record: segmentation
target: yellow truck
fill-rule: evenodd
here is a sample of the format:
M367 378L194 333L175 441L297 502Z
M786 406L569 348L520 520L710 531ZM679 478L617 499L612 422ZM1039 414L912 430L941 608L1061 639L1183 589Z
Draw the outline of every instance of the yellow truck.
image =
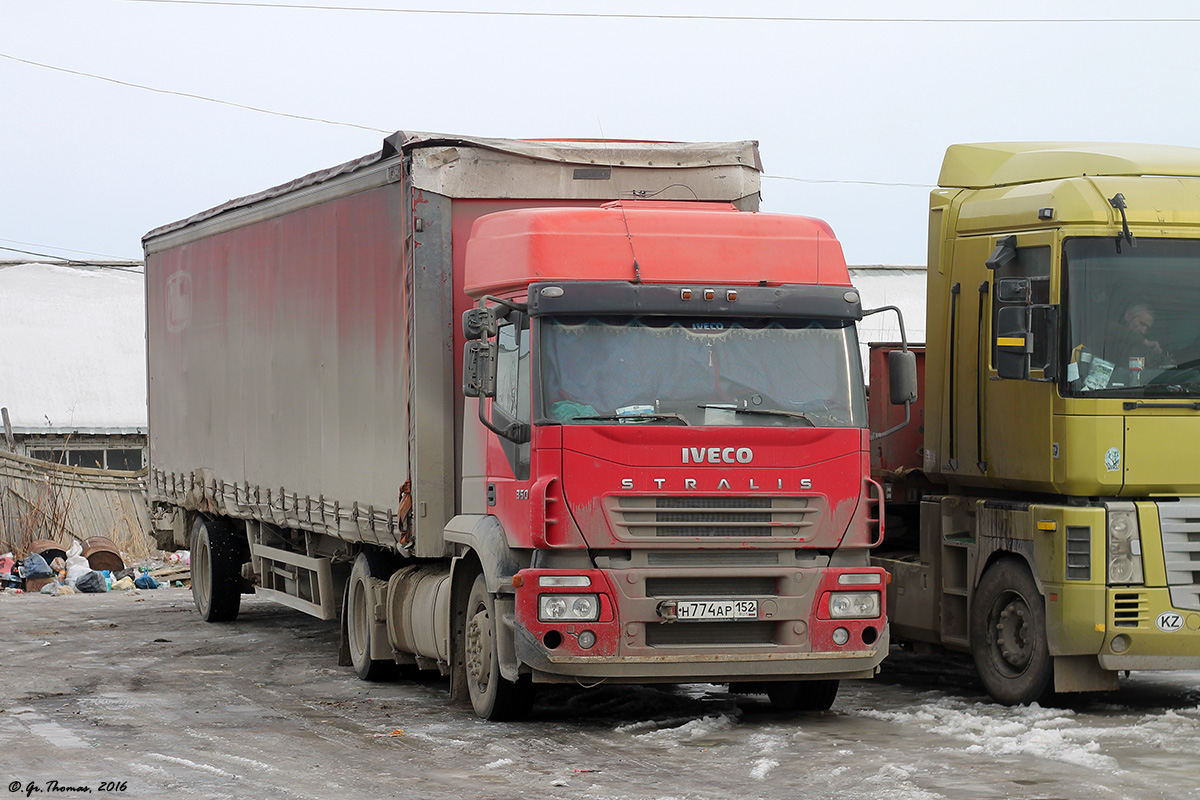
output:
M891 573L887 602L893 636L921 648L936 646L972 653L984 686L997 702L1016 704L1037 701L1049 693L1116 689L1123 670L1200 669L1200 149L1143 145L1039 142L953 145L946 154L937 188L931 193L924 390L906 431L873 442L873 472L886 488L885 541L874 561ZM898 407L887 405L886 344L872 349L872 428L894 425Z

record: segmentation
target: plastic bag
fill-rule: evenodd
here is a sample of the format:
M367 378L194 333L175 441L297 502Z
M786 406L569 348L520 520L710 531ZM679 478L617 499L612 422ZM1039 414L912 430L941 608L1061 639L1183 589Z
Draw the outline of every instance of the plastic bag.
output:
M39 554L34 553L26 557L23 562L26 578L32 578L53 577L53 572L43 557Z
M92 570L77 580L75 584L76 591L90 593L101 593L107 591L107 585L103 575L99 572Z
M174 565L190 565L190 551L182 550L170 554L167 559L168 563Z
M131 577L127 576L117 580L112 583L111 588L112 591L116 591L131 590L135 588L135 582Z
M134 585L139 589L158 589L158 584L155 578L148 574L143 574L134 581Z
M59 595L61 586L55 582L51 582L42 587L40 591L42 594L55 595L55 596Z
M82 546L79 541L75 540L66 552L68 563L71 558L80 558L82 555Z
M84 565L74 565L68 567L66 574L65 584L71 586L75 586L78 580L92 571L85 561Z

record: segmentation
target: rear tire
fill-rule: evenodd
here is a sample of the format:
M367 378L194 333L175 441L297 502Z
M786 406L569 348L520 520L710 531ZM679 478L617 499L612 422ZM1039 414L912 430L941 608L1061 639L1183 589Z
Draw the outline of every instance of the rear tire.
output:
M196 607L203 619L208 622L232 622L239 614L242 581L241 572L241 548L234 531L226 521L219 519L209 520L198 515L193 523L190 537L192 594Z
M783 712L822 711L829 710L835 701L839 688L839 680L814 680L810 681L788 681L767 683L766 693L774 710Z
M373 603L369 601L375 592L369 591L369 581L387 578L377 574L376 566L366 552L360 552L355 561L347 583L345 606L346 620L346 633L351 664L360 679L374 682L394 679L398 674L398 666L393 659L372 659L371 654L375 628Z
M495 639L500 633L492 595L487 589L485 577L481 574L476 577L468 599L463 648L468 693L475 713L482 718L489 720L510 720L522 718L528 714L534 699L533 685L527 676L522 676L516 684L508 680L501 674Z
M971 648L979 675L989 695L997 702L1008 705L1027 704L1042 700L1052 691L1053 660L1048 651L1044 601L1031 574L1023 562L1007 557L988 568L975 591L970 618Z

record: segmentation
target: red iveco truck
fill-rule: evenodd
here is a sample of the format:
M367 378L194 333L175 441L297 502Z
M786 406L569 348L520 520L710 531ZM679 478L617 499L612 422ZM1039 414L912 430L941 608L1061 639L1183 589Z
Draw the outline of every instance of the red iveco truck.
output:
M779 708L828 708L841 678L872 676L888 649L881 569L870 566L867 549L880 540L881 492L869 475L869 435L855 324L863 314L838 242L825 224L812 219L757 213L760 168L755 142L706 144L503 140L400 133L388 138L381 152L159 228L146 235L151 495L160 542L191 543L195 604L209 622L235 619L242 593L253 592L343 625L343 660L368 680L409 669L439 669L482 718L510 718L527 711L537 683L730 682L736 690L765 692Z

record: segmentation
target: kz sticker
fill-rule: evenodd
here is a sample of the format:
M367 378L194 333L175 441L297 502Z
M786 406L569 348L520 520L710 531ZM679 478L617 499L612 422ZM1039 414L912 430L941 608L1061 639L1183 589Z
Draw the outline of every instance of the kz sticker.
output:
M1108 472L1118 471L1121 466L1121 455L1120 450L1114 447L1107 450L1104 457L1105 467Z
M1158 617L1156 621L1156 626L1161 630L1165 632L1175 632L1181 630L1184 624L1183 616L1176 612L1163 612Z

